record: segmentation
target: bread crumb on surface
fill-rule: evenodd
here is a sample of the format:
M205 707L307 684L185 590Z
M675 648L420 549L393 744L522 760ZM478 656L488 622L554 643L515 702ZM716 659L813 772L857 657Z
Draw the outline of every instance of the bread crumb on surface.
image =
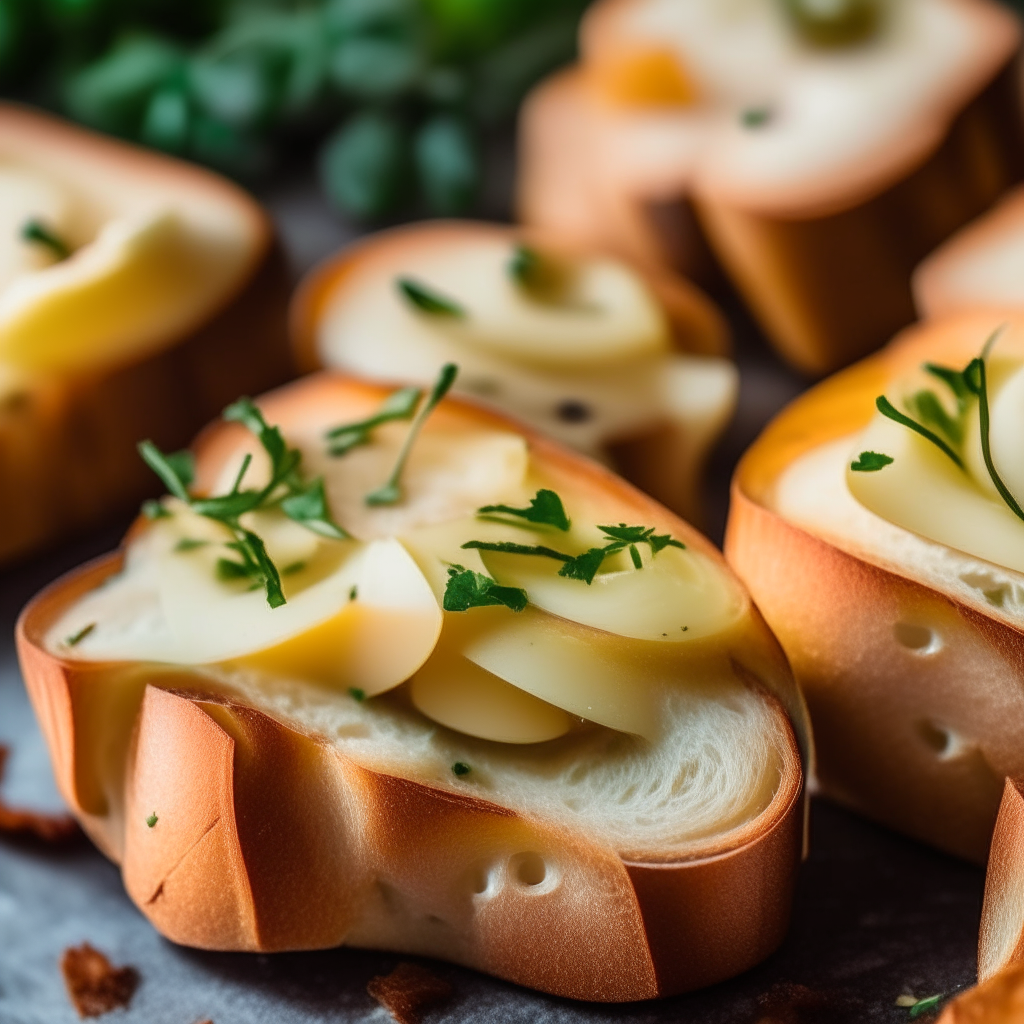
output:
M448 1000L453 992L452 986L421 965L404 962L398 965L390 974L373 977L367 985L367 993L388 1010L399 1024L419 1024L422 1012Z
M25 810L11 808L0 798L0 833L27 835L49 842L64 842L79 835L79 826L70 814L47 814ZM0 782L2 780L5 764L10 751L6 746L0 745Z
M68 948L61 959L61 969L70 999L80 1017L95 1017L119 1008L127 1007L138 984L138 973L130 966L114 967L106 956L86 942L80 946Z

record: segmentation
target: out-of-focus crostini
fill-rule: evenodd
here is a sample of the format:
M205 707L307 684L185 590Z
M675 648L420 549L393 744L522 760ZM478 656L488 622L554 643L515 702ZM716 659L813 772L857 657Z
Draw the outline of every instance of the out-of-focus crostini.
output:
M524 220L590 244L608 246L643 263L675 267L698 280L708 261L705 239L782 353L802 370L821 375L867 353L914 318L909 278L916 264L956 229L984 211L1024 173L1024 142L1014 67L1021 32L1013 14L991 0L853 0L831 5L763 0L734 5L711 0L603 0L588 11L581 33L581 63L540 85L524 105L520 134L519 210Z
M292 370L286 335L287 273L265 213L244 191L210 172L91 133L25 108L0 104L0 489L18 498L0 505L0 561L13 559L126 508L152 488L134 450L137 439L150 435L171 446L182 444L239 390L259 390L286 379Z
M633 482L670 507L697 520L701 519L700 478L705 457L732 414L737 388L735 365L723 356L728 336L721 315L696 287L664 273L641 274L619 259L560 245L542 234L481 222L440 221L393 229L364 239L324 263L305 280L294 301L290 323L302 368L332 367L376 381L430 382L444 363L455 360L463 367L456 390L517 417L535 429L613 465Z
M817 386L783 411L745 455L737 470L726 540L727 555L780 640L808 699L819 752L818 775L824 792L888 825L956 854L984 862L1006 776L1024 776L1024 327L1024 316L977 312L937 320L909 329L888 348Z

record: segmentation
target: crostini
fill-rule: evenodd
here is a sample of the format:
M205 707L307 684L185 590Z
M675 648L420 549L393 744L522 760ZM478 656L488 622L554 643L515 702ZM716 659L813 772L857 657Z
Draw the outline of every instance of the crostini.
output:
M169 447L182 445L241 389L261 390L286 380L292 371L286 331L287 274L265 213L245 192L210 172L91 133L26 108L0 104L0 488L17 498L0 507L0 561L9 561L126 508L153 488L133 449L137 438L150 435Z
M736 468L726 540L727 557L781 642L809 704L819 752L818 776L825 793L900 831L962 856L984 862L1006 776L1024 775L1024 483L1020 446L1024 437L1024 315L978 312L931 321L908 330L882 352L820 384L785 408L749 450Z
M176 942L208 949L269 951L354 945L445 958L558 996L609 1001L645 999L707 985L744 970L774 950L785 931L802 836L807 735L803 707L784 657L750 600L713 547L691 527L596 463L485 409L442 396L456 370L447 366L431 391L389 389L324 372L251 402L242 399L198 439L193 455L140 448L171 492L130 530L123 549L61 579L29 604L17 626L20 660L63 795L89 835L121 868L128 893L158 930Z
M700 281L709 268L708 244L784 357L811 374L827 373L878 347L914 317L909 278L916 264L949 234L982 212L1024 174L1024 142L1014 66L1021 32L1015 15L991 0L862 0L832 4L759 0L739 5L712 0L603 0L590 8L582 24L579 64L541 84L525 102L520 123L518 203L521 219L586 243L613 248L645 265L672 266Z
M1024 309L1024 275L1020 273L1024 260L1024 186L1010 191L989 211L957 232L919 265L913 277L913 289L917 308L921 318L941 316L970 309L987 308Z
M724 357L728 337L722 316L696 287L665 273L641 275L621 260L569 248L539 234L497 224L445 220L402 227L365 238L325 262L305 279L292 304L291 330L301 368L334 368L375 381L427 384L446 361L455 360L463 367L456 388L587 454L608 463L661 502L690 519L701 521L700 477L708 451L732 416L738 384L734 363Z

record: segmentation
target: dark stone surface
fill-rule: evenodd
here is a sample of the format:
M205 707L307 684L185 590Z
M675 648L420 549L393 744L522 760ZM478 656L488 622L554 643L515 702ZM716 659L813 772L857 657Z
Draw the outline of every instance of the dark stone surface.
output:
M894 1004L898 995L948 993L972 983L984 873L874 826L822 801L812 807L811 856L802 871L791 930L782 948L764 964L739 978L700 993L656 1003L609 1007L552 999L443 964L434 969L453 983L456 994L449 1006L429 1013L426 1021L565 1024L603 1021L809 1024L906 1021L909 1011ZM399 957L349 950L267 956L201 953L176 947L160 938L125 897L117 870L84 841L65 850L0 840L0 1024L68 1024L77 1019L63 989L57 963L64 948L87 940L119 964L132 964L142 979L130 1009L108 1018L128 1024L188 1024L211 1017L216 1024L295 1024L388 1019L364 991L370 976L392 970ZM109 530L0 575L0 741L14 748L4 794L9 801L39 808L59 808L45 749L20 682L10 637L17 611L36 589L88 557L114 547L125 524L114 524ZM717 450L710 471L709 532L719 541L726 513L728 478L737 457L773 412L805 385L766 351L745 316L730 304L742 376L740 413ZM298 272L355 234L332 218L316 194L308 174L279 181L266 195Z

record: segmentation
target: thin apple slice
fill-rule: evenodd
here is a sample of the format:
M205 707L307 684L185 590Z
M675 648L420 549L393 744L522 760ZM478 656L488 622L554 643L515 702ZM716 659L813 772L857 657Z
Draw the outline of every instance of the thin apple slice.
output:
M537 698L480 667L442 642L410 682L410 697L415 707L432 720L451 729L486 740L518 744L531 744L551 740L567 733L572 725L572 718L563 710Z

